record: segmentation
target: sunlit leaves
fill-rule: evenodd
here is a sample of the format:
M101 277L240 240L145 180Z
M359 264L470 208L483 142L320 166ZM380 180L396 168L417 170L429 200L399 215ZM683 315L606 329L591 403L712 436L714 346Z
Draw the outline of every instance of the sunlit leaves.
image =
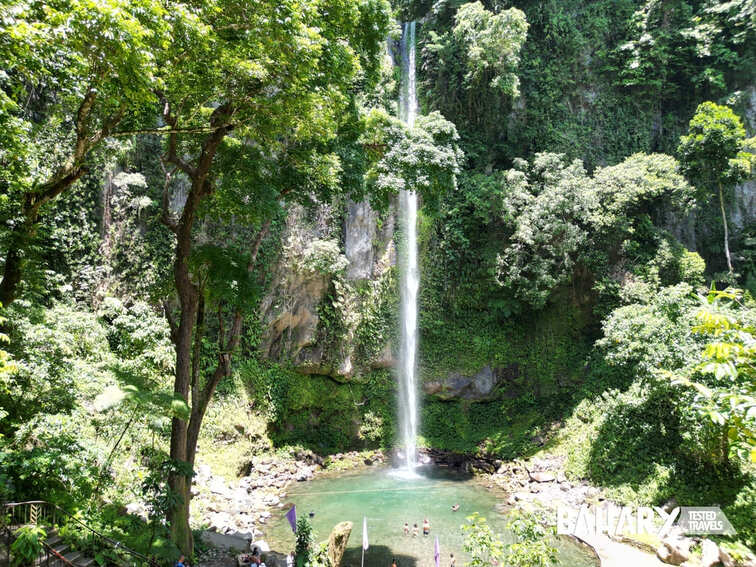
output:
M395 195L402 189L417 191L427 203L432 203L445 192L456 189L456 179L464 156L458 146L458 137L455 126L437 112L418 117L413 128L408 128L397 119L380 109L371 109L366 115L364 132L360 140L373 164L367 173L367 183L371 201L378 206L385 206L391 196Z
M528 27L524 13L516 8L511 8L495 14L485 9L480 1L461 5L455 16L455 25L451 33L454 40L463 50L466 70L465 81L467 88L478 86L487 81L489 86L512 96L518 95L519 82L516 72L519 62L520 49L525 40Z
M730 108L711 102L702 102L690 122L688 134L680 138L679 151L684 172L698 185L699 190L703 191L716 189L720 183L727 188L741 181L750 174L751 154L745 150L745 130L741 120Z
M673 378L678 383L691 388L695 391L693 406L700 416L721 428L728 441L724 449L744 459L752 458L756 444L756 350L756 337L754 333L752 306L743 307L739 290L729 289L721 292L714 290L701 300L699 309L695 316L696 322L692 327L694 333L710 340L701 351L699 362L690 364L686 375Z
M547 527L547 520L536 513L526 514L522 512L514 512L506 525L516 538L515 542L507 545L505 555L507 564L522 567L549 567L558 563L557 550L553 543L549 538L553 537L555 530L553 526Z
M518 298L538 308L545 304L553 290L570 281L581 266L599 273L606 270L609 263L624 264L626 270L636 262L640 264L638 271L651 282L664 281L664 272L674 273L673 284L684 274L696 280L695 262L684 254L683 247L669 241L650 219L653 211L663 206L684 211L694 206L693 189L679 173L676 159L662 154L635 154L617 165L598 169L592 177L588 175L579 159L569 163L562 154L539 153L530 163L520 160L504 176L504 195L501 218L511 229L512 233L504 249L498 256L497 277L500 284L513 290ZM639 261L642 254L649 254L648 246L656 252L653 265ZM590 234L591 246L587 245Z
M466 523L462 525L462 529L464 536L463 550L470 556L469 566L473 567L485 567L498 564L504 556L504 544L500 538L493 530L484 517L482 517L476 512L466 518Z

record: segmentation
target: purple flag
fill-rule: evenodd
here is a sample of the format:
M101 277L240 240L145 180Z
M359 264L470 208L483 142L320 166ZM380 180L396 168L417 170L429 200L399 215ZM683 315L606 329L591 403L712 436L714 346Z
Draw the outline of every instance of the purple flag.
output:
M434 555L435 563L436 567L439 567L440 561L440 548L438 536L435 537Z
M296 535L296 524L297 520L296 515L296 509L294 504L291 509L286 513L286 519L288 520L293 531Z

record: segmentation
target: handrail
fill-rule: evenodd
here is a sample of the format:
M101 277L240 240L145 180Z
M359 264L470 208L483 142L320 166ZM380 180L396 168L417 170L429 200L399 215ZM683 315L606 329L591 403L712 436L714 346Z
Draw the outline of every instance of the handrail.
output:
M64 565L71 567L75 567L76 566L59 552L52 547L50 545L43 541L42 544L46 551L48 556L52 553L56 558L59 561L63 562ZM49 556L47 562L49 565Z
M109 544L116 550L121 550L125 553L149 565L154 563L152 559L142 554L123 545L118 541L108 537L87 525L72 514L58 505L44 500L34 500L32 501L2 503L2 509L7 510L22 506L38 505L51 507L60 512L68 518L93 534L98 538Z

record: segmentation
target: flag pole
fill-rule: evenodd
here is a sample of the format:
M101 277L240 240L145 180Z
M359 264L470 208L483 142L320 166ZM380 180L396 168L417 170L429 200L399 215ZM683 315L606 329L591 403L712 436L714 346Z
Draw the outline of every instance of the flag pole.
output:
M367 524L366 516L363 516L363 533L362 552L361 567L364 567L364 559L365 551L368 547Z

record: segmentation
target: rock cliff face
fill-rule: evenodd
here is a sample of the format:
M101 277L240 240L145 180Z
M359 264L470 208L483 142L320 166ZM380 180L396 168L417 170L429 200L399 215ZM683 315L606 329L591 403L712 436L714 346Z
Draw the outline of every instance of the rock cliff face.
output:
M318 306L324 297L330 282L330 274L307 261L314 252L314 244L330 242L331 230L328 221L330 216L327 210L318 210L315 218L309 218L303 207L295 207L290 210L282 238L284 249L281 259L276 267L271 291L264 299L261 308L266 329L262 345L262 352L271 359L291 361L295 366L317 372L322 362L322 350L316 341L319 321Z
M515 397L518 392L518 380L520 376L519 368L516 363L505 368L493 368L487 365L475 374L454 371L442 376L423 382L423 390L426 395L431 395L443 400L458 399L473 401L484 401L498 397Z
M734 237L756 220L756 179L752 179L739 185L735 188L732 201L729 205L728 216L731 231ZM698 249L698 240L704 225L699 219L700 213L695 211L685 218L676 218L670 219L668 225L671 232L692 251ZM742 113L738 112L743 118L748 136L756 135L756 84L745 91L742 95Z
M284 251L275 269L271 290L262 303L263 320L265 328L261 351L270 359L288 363L301 373L327 375L341 381L350 379L363 369L392 367L393 358L391 345L385 340L381 348L357 362L359 342L354 335L368 316L372 305L379 300L380 282L396 264L393 208L381 215L365 202L357 203L349 200L343 213L323 204L311 213L297 206L290 210L282 238Z
M398 307L391 305L391 295L396 302L397 292L394 276L396 263L395 204L386 212L376 211L366 202L348 201L341 206L321 205L312 210L294 206L289 212L282 238L284 252L274 270L272 287L262 304L264 331L261 350L268 359L288 364L301 373L325 375L342 382L357 378L372 370L392 368L395 364L395 351L391 339L395 334L395 321L386 315L387 311L397 312ZM424 375L423 391L427 395L443 400L460 399L480 401L517 395L518 368L485 366L474 372L451 371L438 375ZM737 187L728 213L735 236L756 219L756 179ZM669 218L667 227L690 249L695 250L703 231L699 210L686 218ZM750 136L756 131L756 85L742 94L742 112ZM509 119L516 122L517 108Z
M730 212L731 222L736 229L742 229L756 217L756 179L752 179L744 183L737 188L733 205ZM748 135L756 135L756 85L750 87L744 97L745 101L744 110L744 120Z

